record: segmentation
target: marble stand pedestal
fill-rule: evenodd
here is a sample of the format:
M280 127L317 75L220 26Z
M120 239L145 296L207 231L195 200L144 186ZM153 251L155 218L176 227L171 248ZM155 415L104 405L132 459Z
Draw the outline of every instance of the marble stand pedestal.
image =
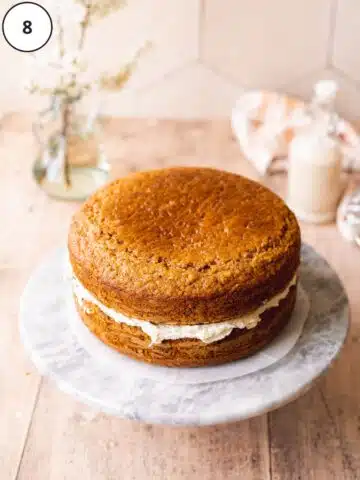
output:
M310 310L301 334L293 348L278 361L264 368L242 376L201 383L168 383L152 376L130 375L122 369L108 369L85 349L71 329L64 306L68 300L67 280L64 276L59 251L52 255L34 272L22 296L20 312L20 330L23 342L33 361L42 373L51 377L61 389L87 404L106 413L150 423L193 425L206 425L239 420L264 413L287 403L306 391L320 375L324 373L338 354L345 340L349 324L348 300L338 277L326 261L307 245L303 245L301 256L300 281L310 300Z

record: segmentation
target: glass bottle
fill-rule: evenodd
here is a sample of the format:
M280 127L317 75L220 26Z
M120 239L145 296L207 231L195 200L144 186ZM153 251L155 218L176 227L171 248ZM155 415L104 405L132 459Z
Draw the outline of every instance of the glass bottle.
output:
M309 123L297 131L290 145L289 152L288 185L287 201L290 207L300 220L316 223L325 223L333 221L336 216L336 212L342 189L342 150L336 135L336 130L338 118L334 110L334 103L337 90L337 83L330 81L322 81L315 85L315 95L307 110Z

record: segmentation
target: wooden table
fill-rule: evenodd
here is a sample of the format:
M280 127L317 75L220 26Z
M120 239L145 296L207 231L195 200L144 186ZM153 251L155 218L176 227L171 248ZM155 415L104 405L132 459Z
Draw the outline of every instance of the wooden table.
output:
M306 395L278 411L236 424L202 428L181 428L154 426L113 418L95 412L62 393L46 379L41 378L28 359L20 342L18 331L18 307L20 294L33 268L50 249L65 242L69 219L77 204L57 202L46 197L37 187L31 177L31 165L35 148L30 130L29 119L18 115L8 115L3 121L0 143L1 154L0 169L0 300L1 322L0 347L0 480L136 480L159 479L170 480L202 478L206 480L236 479L323 480L360 480L360 251L343 241L334 226L302 226L303 238L323 254L338 272L346 287L350 300L353 320L349 339L342 354L325 377ZM217 166L254 177L254 172L246 161L242 158L227 121L192 121L110 120L106 123L106 145L113 164L113 176L143 168L176 164L196 164ZM276 191L284 192L284 178L276 177L269 183Z

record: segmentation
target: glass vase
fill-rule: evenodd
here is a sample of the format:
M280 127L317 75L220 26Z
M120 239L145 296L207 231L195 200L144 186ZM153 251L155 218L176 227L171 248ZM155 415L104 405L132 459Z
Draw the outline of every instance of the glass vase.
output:
M100 128L97 111L93 110L87 114L79 114L76 102L62 101L54 97L49 109L40 113L37 120L34 124L33 129L39 149L33 169L34 178L40 188L52 197L64 200L84 200L108 180L110 168L101 141Z

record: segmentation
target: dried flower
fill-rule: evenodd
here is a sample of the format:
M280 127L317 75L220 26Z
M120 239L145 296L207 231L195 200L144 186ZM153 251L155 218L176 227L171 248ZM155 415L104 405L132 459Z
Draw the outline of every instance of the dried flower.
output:
M99 79L91 80L87 63L83 60L82 56L87 33L94 20L102 18L117 10L125 5L125 0L44 0L51 2L54 22L56 22L55 35L55 48L46 48L28 57L31 71L26 87L29 92L49 96L51 101L51 107L40 114L39 128L35 129L40 145L43 145L39 132L43 130L42 126L49 113L55 117L60 116L60 124L56 128L55 134L47 141L48 145L54 139L52 150L46 152L51 155L45 169L45 175L50 175L61 168L62 177L67 187L71 186L70 164L69 159L71 152L71 133L74 126L73 112L74 103L79 101L86 95L97 93L102 87L111 90L122 88L129 78L137 65L139 59L146 49L148 45L139 49L133 59L129 61L115 74L102 74ZM84 132L90 131L94 120L90 118ZM60 145L64 146L58 151L54 150Z
M99 79L91 79L88 71L86 62L81 58L88 28L92 23L93 19L102 18L117 10L126 4L124 0L49 0L54 17L57 24L57 41L54 47L41 50L29 56L30 70L31 74L25 86L30 93L34 93L59 97L66 103L77 101L90 92L95 92L102 88L110 90L117 90L123 87L130 77L137 65L139 58L147 49L148 44L138 50L131 61L127 62L117 73L113 74L108 73L100 75Z
M138 62L141 57L151 46L150 42L147 42L144 46L140 47L135 54L132 60L125 64L117 73L112 75L108 74L103 74L99 81L100 87L109 90L117 90L121 89L130 78L137 66Z
M68 50L80 45L82 33L81 25L83 24L86 14L86 9L82 6L73 2L73 0L66 0L63 2L58 2L56 12L57 14L56 19L60 54L62 54Z
M25 87L32 93L38 93L42 95L55 94L69 97L71 99L81 97L89 88L88 82L84 81L83 75L86 71L87 66L85 62L81 60L78 52L65 53L62 57L56 49L52 49L45 52L39 52L29 57L29 61L32 74Z
M85 8L88 12L89 16L89 23L92 23L92 20L98 18L103 18L125 6L127 2L124 0L74 0L79 4Z

